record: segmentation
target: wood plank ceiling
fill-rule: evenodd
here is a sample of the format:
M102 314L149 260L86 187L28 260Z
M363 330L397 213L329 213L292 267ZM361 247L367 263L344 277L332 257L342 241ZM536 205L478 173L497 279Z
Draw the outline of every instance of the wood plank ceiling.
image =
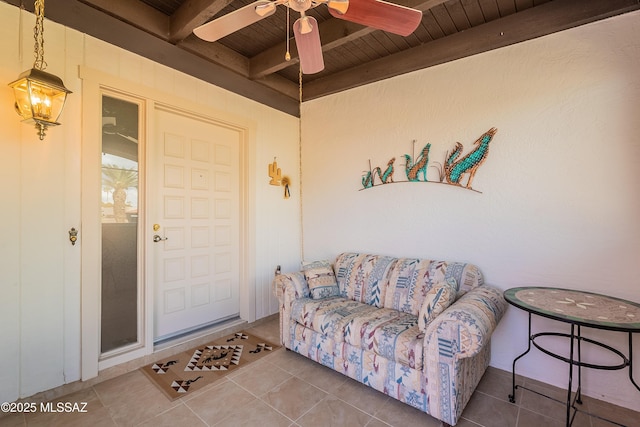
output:
M306 13L318 20L326 68L320 73L302 76L302 102L366 84L538 37L616 15L640 9L640 0L388 0L423 11L422 22L416 31L406 38L333 18L323 3ZM192 34L193 28L248 4L254 0L46 0L45 16L50 19L285 112L298 116L300 97L299 64L292 32L287 31L287 8L279 5L275 14L213 43L204 42ZM284 60L287 49L287 35L291 37L290 43L291 61ZM16 5L31 2L23 0L3 0ZM298 17L298 13L291 10L290 23ZM24 4L25 9L32 11L34 5Z

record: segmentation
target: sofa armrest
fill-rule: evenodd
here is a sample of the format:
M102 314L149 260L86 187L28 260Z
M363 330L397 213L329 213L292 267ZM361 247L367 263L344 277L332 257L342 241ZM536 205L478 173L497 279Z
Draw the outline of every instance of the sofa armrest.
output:
M488 365L490 357L490 337L506 310L507 304L499 290L491 286L483 285L470 290L438 316L427 326L424 344L424 374L427 378L427 390L430 397L429 404L429 412L434 416L453 425L459 418Z
M279 301L280 335L280 343L291 350L292 347L291 325L292 327L291 315L293 302L297 299L309 297L309 288L305 276L303 272L295 272L276 275L273 284L273 293L277 296Z
M466 293L430 323L426 329L424 346L427 351L442 351L440 347L445 346L458 358L472 357L478 353L490 339L491 335L508 307L501 290L489 285L484 285L472 289Z

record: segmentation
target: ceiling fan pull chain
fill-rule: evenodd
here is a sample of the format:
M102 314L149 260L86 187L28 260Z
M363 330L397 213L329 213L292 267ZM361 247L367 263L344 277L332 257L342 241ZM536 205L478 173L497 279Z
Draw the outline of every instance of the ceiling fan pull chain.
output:
M287 17L286 28L287 28L286 35L286 46L285 61L288 61L287 62L291 60L290 49L290 9L291 8L287 7Z

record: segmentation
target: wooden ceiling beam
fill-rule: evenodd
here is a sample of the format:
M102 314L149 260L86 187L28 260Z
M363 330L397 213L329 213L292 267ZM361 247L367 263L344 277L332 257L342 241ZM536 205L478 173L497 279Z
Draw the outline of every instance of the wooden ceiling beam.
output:
M193 35L179 43L178 46L183 49L214 63L225 67L245 78L249 78L249 60L245 57L219 43L209 43L202 40ZM279 92L293 99L299 99L299 90L298 85L283 77L276 74L264 76L258 79L253 79L254 81Z
M169 39L173 44L186 38L192 33L193 29L203 24L209 20L234 0L186 0L170 18L170 32Z
M605 2L598 0L555 0L550 2L430 42L414 48L391 55L354 68L312 81L303 86L303 100L306 101L396 76L514 44L571 28L602 19L639 9L640 3L636 0L609 0Z
M440 5L450 0L399 0L397 1L392 1L393 3L408 7L419 10L423 12Z
M177 44L177 46L185 50L214 63L219 64L233 71L246 78L249 78L249 59L233 50L219 43L210 43L202 40L193 35L191 35Z

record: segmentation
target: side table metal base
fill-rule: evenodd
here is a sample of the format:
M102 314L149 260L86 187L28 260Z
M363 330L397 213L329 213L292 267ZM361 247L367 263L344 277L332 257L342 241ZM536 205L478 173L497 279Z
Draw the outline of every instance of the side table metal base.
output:
M633 368L632 364L633 348L632 335L629 331L629 353L628 357L618 350L612 347L594 340L582 337L580 325L571 324L570 334L551 332L544 332L533 334L531 324L532 312L528 312L528 346L526 350L514 359L512 367L512 393L508 395L510 403L515 403L515 391L519 388L532 392L565 405L566 409L566 427L571 426L578 412L597 418L622 427L626 426L583 410L577 407L576 404L582 405L581 384L581 375L582 367L605 370L619 370L629 366L629 377L633 385L640 391L640 388L633 378ZM515 383L515 370L517 361L530 352L532 344L542 352L569 365L569 376L566 401L562 401L526 387ZM581 342L592 344L611 352L622 359L621 363L614 365L600 365L583 362L581 356ZM552 336L570 339L570 353L568 358L548 350L535 341L538 337ZM578 368L577 377L578 384L574 396L573 389L574 366ZM577 360L575 354L577 351Z

